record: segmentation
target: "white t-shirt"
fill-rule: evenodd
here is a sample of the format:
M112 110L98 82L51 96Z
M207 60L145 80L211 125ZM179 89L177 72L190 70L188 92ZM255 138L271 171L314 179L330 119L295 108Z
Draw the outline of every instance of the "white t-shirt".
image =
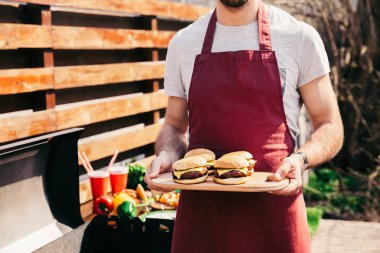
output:
M270 30L272 42L272 48L276 53L279 69L283 94L283 100L287 121L293 138L295 142L299 133L298 119L302 103L299 93L297 89L303 85L313 80L326 74L330 71L327 55L322 41L317 31L311 26L303 22L298 21L288 13L273 6L268 6L268 12L270 23ZM179 31L172 39L169 44L166 59L164 86L165 93L169 96L179 97L187 99L188 95L195 57L200 54L211 13L211 11L187 27ZM212 52L236 51L241 50L258 50L259 46L257 22L241 26L225 26L219 23L216 24L216 29L212 48Z

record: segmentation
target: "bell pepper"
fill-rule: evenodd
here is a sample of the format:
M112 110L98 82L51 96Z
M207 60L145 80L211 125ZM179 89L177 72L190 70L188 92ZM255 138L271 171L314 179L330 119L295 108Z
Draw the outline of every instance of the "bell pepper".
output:
M112 197L108 196L100 196L102 197L98 197L95 201L94 206L95 213L101 215L108 215L113 209L113 201Z
M117 211L118 206L122 204L125 201L129 201L134 203L135 205L136 203L135 199L132 198L132 197L125 193L117 193L114 198L114 210Z
M117 215L121 218L125 218L130 217L128 218L133 218L135 217L137 213L136 206L136 201L132 197L125 193L119 193L115 195L114 202L114 210Z
M137 213L136 204L135 206L134 202L129 201L125 201L117 207L117 213L118 217L122 219L124 218L128 218L133 219L135 216L136 218Z

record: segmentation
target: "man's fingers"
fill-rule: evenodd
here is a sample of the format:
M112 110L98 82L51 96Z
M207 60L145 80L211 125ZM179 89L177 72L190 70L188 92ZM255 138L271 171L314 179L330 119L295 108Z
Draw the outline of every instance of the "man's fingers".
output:
M296 194L299 192L302 185L302 181L298 179L290 179L290 181L288 185L284 188L280 190L269 192L276 195L291 195Z
M161 163L159 159L157 158L152 161L151 168L148 175L150 179L155 178L159 175L160 170L161 166Z
M154 190L160 190L151 183L152 179L157 177L159 174L160 167L161 163L159 162L157 158L153 160L150 168L146 174L145 173L144 180L147 184L149 189Z
M296 171L297 170L292 170L285 176L290 179L295 179L299 176Z
M158 187L152 184L152 179L154 178L150 178L150 177L147 173L144 178L144 180L147 184L147 185L150 190L165 191L166 191L165 189Z
M152 179L157 178L160 174L165 172L169 169L171 165L170 160L168 160L163 157L158 156L160 157L156 157L152 162L150 168L144 177L144 180L147 184L149 189L154 190L165 192L171 191L171 190L159 187L156 186L152 184Z
M144 177L144 181L149 185L151 181L151 178L150 178L148 173L146 173Z
M147 185L150 190L154 190L164 192L169 192L173 190L170 189L162 188L154 185L152 182L152 179L154 178L150 178L150 177L147 173L144 178L144 180L147 184Z
M279 166L279 168L278 169L274 175L274 179L278 181L279 181L285 178L292 168L292 166L289 162L285 161Z

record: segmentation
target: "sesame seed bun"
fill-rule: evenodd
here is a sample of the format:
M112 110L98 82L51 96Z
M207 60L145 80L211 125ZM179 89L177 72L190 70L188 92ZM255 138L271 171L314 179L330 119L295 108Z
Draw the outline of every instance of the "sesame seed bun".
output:
M187 158L187 157L196 156L200 156L204 157L207 161L211 161L215 160L215 155L212 151L207 149L200 148L198 149L194 149L187 152L184 157Z
M177 179L173 178L174 182L182 184L194 184L201 183L205 181L206 181L206 180L208 176L208 174L204 175L204 176L193 179Z
M205 158L200 156L191 156L193 157L189 157L181 159L177 161L173 164L173 169L177 171L181 171L186 170L193 168L199 167L203 167L208 164Z
M223 154L223 158L225 156L239 156L244 157L242 158L249 160L247 159L252 159L253 157L254 156L250 153L246 151L238 151L234 152L228 153L224 155Z
M222 179L220 178L214 177L213 179L215 183L227 185L234 185L243 184L247 182L248 181L248 177L229 178Z
M224 156L220 158L214 162L214 166L217 170L217 168L224 169L238 169L250 166L247 160L240 156L234 156L230 155L232 156Z

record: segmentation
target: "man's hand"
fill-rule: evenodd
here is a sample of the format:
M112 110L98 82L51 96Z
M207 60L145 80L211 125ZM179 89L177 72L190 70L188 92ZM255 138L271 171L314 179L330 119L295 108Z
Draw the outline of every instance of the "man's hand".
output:
M167 189L157 188L150 182L160 174L171 171L173 162L181 158L186 151L188 144L186 136L186 132L188 127L187 101L184 99L176 97L169 97L165 118L165 122L159 134L155 144L155 152L157 156L153 161L150 169L144 179L150 189L164 191L168 191Z
M291 156L287 157L283 160L275 174L270 178L276 181L280 181L285 178L288 178L290 182L288 186L280 190L269 192L277 195L293 195L299 193L301 189L302 185L302 179L301 174L304 166L303 157L297 154L292 154Z
M338 105L328 74L313 80L299 88L300 93L305 105L312 123L314 131L306 143L301 146L298 150L306 154L308 161L309 167L314 167L327 161L333 158L341 148L343 141L343 127ZM303 169L303 160L302 156L293 153L291 156L284 159L278 169L276 173L272 179L278 181L286 177L290 179L290 184L282 190L272 192L273 194L284 195L290 195L298 193L300 191L302 184L301 174Z
M166 151L162 151L155 159L153 159L150 170L149 169L145 176L144 180L147 184L150 190L156 190L165 192L169 191L171 191L166 189L154 186L152 183L152 179L153 179L159 176L158 175L171 171L173 162L169 155Z

